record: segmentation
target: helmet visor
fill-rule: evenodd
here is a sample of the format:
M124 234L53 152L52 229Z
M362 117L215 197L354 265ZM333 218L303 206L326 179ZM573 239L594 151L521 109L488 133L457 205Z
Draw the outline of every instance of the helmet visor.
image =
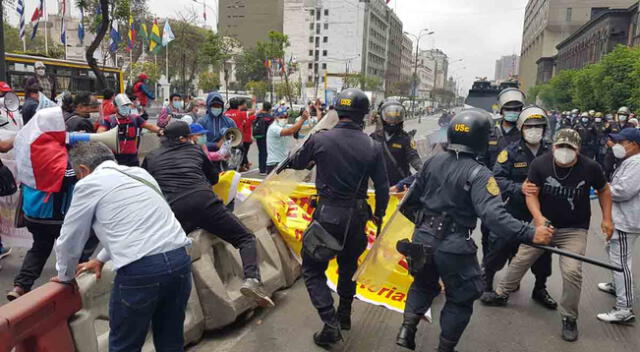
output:
M391 105L386 107L382 109L381 114L382 120L387 124L391 125L395 125L404 122L404 110L402 106L395 105Z

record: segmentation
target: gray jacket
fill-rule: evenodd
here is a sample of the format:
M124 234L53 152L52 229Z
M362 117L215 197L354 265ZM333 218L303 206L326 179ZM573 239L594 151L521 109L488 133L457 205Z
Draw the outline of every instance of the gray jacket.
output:
M612 179L610 185L613 201L613 208L612 212L615 228L625 232L634 233L640 233L640 153L624 160L612 175Z

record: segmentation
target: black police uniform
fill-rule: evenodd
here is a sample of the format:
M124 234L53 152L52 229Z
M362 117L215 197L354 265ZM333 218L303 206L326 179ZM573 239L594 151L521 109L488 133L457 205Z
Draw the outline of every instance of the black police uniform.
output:
M381 143L383 149L384 157L389 183L393 186L406 177L410 176L410 167L412 167L418 172L422 165L420 157L416 149L415 143L410 135L406 131L402 130L394 133L387 138L386 132L382 129L370 134L373 139Z
M604 171L604 161L607 150L607 142L609 133L609 125L603 122L597 123L599 122L594 122L594 129L597 148L596 151L596 160L601 166Z
M598 140L597 139L597 133L593 123L589 122L582 122L580 117L577 121L573 127L573 129L577 131L581 138L581 154L582 154L592 159L595 159L596 153L598 148L597 147Z
M534 229L509 215L502 202L498 186L490 170L468 154L449 151L437 155L427 160L417 178L413 189L406 202L407 206L419 206L422 210L414 232L412 242L435 248L433 260L418 271L409 290L405 310L405 321L409 318L423 316L431 306L433 300L440 292L439 277L444 283L446 294L446 302L441 313L441 338L454 343L458 342L472 315L474 302L482 293L483 283L476 253L477 247L471 237L472 230L476 225L478 216L501 238L510 238L530 243L534 235Z
M352 122L339 122L333 129L317 133L310 137L297 154L292 157L290 166L295 169L305 169L313 163L317 166L316 183L319 198L313 218L341 243L344 241L344 248L337 256L339 278L336 291L340 297L339 313L350 314L350 309L356 290L356 284L351 279L357 268L357 260L366 248L367 240L365 233L365 226L371 215L371 211L366 201L369 177L374 181L376 200L375 216L383 218L389 199L389 185L381 146L363 132L361 127ZM331 291L327 285L326 270L329 263L316 261L302 249L302 274L312 302L324 323L331 326L336 325L336 316Z
M571 128L573 127L573 120L571 116L566 116L560 119L558 130L562 129Z
M500 153L493 170L493 174L500 188L507 212L517 219L528 223L533 219L526 205L525 197L521 189L522 185L527 178L529 166L535 158L549 151L549 149L543 142L535 155L522 139L518 142L510 145ZM483 258L483 265L485 272L486 292L493 290L493 280L495 273L502 269L509 259L514 258L520 243L505 243L492 234L489 239L489 251ZM536 279L534 291L546 289L546 282L552 271L551 252L545 252L536 262L531 269Z

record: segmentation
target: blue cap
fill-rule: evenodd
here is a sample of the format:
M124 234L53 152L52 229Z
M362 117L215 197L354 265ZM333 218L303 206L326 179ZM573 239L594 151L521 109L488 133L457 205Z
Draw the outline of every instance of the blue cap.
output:
M616 134L610 134L610 138L615 142L619 142L625 140L633 142L640 144L640 130L635 128L626 128Z
M280 117L284 116L288 114L288 108L285 106L279 106L274 112L274 116L276 117Z
M205 130L205 129L201 124L197 123L192 123L190 126L191 133L192 135L196 135L208 133L208 130Z

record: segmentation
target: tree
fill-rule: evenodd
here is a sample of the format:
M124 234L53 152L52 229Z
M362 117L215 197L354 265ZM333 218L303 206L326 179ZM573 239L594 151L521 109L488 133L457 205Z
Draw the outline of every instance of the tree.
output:
M218 90L220 86L220 80L219 73L215 72L201 72L198 77L198 88L206 92Z
M161 75L161 70L160 66L152 62L136 62L131 64L126 72L126 75L132 77L138 77L139 74L144 73L148 76L151 83L154 83L158 81Z
M5 51L12 53L43 56L60 59L64 58L64 48L60 43L49 42L48 48L48 52L44 52L44 32L41 27L36 36L32 41L30 37L33 28L31 24L27 24L25 27L25 44L26 50L23 50L23 44L19 37L19 29L10 25L6 20L3 24L5 44Z
M259 100L263 100L266 95L266 93L268 89L268 84L264 81L250 81L245 85L245 89L249 91Z
M382 81L379 77L375 76L368 76L360 73L360 74L349 75L344 78L344 82L345 86L352 87L359 87L366 91L375 91L379 89L382 85Z

